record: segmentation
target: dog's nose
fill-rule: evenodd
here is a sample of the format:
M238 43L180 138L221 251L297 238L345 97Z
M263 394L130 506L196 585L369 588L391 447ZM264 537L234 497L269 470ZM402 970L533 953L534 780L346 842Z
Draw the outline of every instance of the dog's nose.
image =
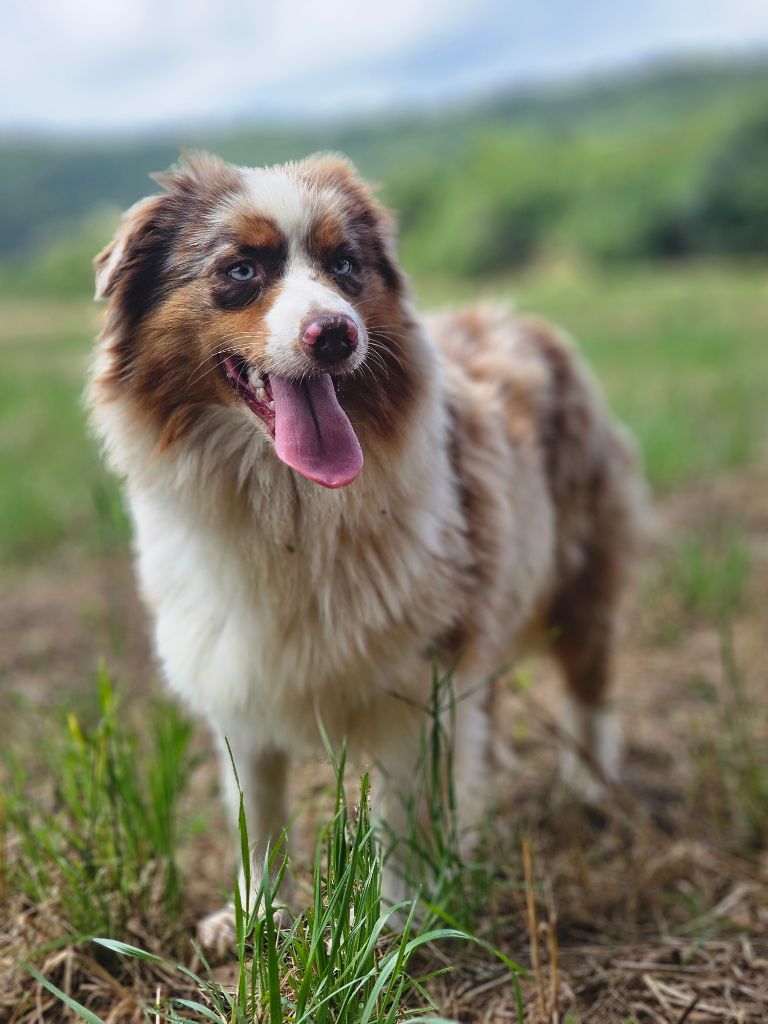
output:
M339 314L318 317L310 321L304 329L302 336L302 343L309 354L319 362L330 366L343 361L354 351L358 342L358 328L354 321L346 315Z

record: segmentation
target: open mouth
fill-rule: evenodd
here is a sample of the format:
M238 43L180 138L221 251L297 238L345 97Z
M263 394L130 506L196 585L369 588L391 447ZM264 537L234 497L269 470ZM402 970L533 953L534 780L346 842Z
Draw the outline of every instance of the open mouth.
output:
M328 488L339 488L351 483L361 472L363 465L362 450L350 421L339 403L333 378L329 372L317 372L311 376L299 379L268 373L239 354L231 353L224 358L222 365L226 379L236 394L263 423L274 440L276 453L282 461L307 478Z
M275 406L268 373L251 364L243 357L233 353L226 356L222 364L226 378L232 388L253 412L262 419L272 437L275 437Z

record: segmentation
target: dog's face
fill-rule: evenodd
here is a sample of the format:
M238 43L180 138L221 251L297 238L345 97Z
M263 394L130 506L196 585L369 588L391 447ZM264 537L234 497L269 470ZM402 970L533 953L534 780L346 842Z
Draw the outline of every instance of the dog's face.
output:
M195 156L161 179L166 193L140 201L126 215L114 240L97 258L97 296L111 299L104 340L108 369L99 382L104 401L117 394L130 396L156 427L161 447L173 444L194 426L203 409L215 403L248 409L255 428L273 441L276 455L299 473L327 487L342 487L355 479L362 469L363 453L349 417L379 432L393 431L411 392L405 341L409 324L402 300L403 281L393 256L390 220L348 163L336 157L314 157L302 163L264 169L237 168L207 156Z

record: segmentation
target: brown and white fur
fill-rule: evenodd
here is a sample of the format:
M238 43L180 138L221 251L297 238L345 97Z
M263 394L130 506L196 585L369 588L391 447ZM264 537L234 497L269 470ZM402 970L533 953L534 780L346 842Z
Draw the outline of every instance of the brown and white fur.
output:
M463 822L471 826L485 793L490 702L481 684L534 638L547 635L566 682L567 729L609 777L617 772L617 749L607 702L618 602L639 537L644 495L631 445L612 420L573 348L554 329L501 308L474 308L420 320L395 257L391 220L346 160L329 154L266 169L234 167L207 155L192 155L159 181L165 190L134 205L97 261L97 294L110 300L105 327L97 346L89 389L91 417L111 467L125 480L142 591L154 618L156 650L171 688L207 718L222 747L224 793L234 811L238 802L223 738L228 738L243 788L256 869L287 821L286 788L291 758L319 749L318 714L332 739L367 753L381 769L375 809L396 829L403 826L400 791L412 780L434 658L456 669L455 771ZM269 405L272 379L315 386L324 372L360 446L362 473L352 451L349 473L314 481L278 457ZM326 323L337 341L324 363L314 342ZM591 785L590 771L572 759L565 770L574 785ZM254 368L266 386L259 400L247 377ZM213 916L204 938L227 920Z

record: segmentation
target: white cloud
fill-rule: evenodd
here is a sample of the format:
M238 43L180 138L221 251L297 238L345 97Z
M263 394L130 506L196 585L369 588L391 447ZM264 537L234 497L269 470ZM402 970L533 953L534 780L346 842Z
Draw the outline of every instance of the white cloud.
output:
M256 110L265 91L301 78L309 91L322 91L324 79L347 64L383 58L428 36L439 23L443 30L471 16L470 0L390 0L385 4L352 5L346 0L294 0L226 3L201 0L76 0L67 4L53 0L32 0L13 6L4 19L6 44L0 74L0 122L20 124L32 122L75 126L88 123L107 127L132 122L156 122L175 117L202 117L229 106L241 114L244 98L253 97Z
M87 0L13 0L4 14L4 42L0 50L0 126L22 128L28 126L86 130L115 129L269 114L309 115L437 97L500 81L550 77L615 65L658 53L768 43L768 2L757 0L645 0L641 10L622 1L609 6L601 0L539 0L393 0L353 4L346 0Z

